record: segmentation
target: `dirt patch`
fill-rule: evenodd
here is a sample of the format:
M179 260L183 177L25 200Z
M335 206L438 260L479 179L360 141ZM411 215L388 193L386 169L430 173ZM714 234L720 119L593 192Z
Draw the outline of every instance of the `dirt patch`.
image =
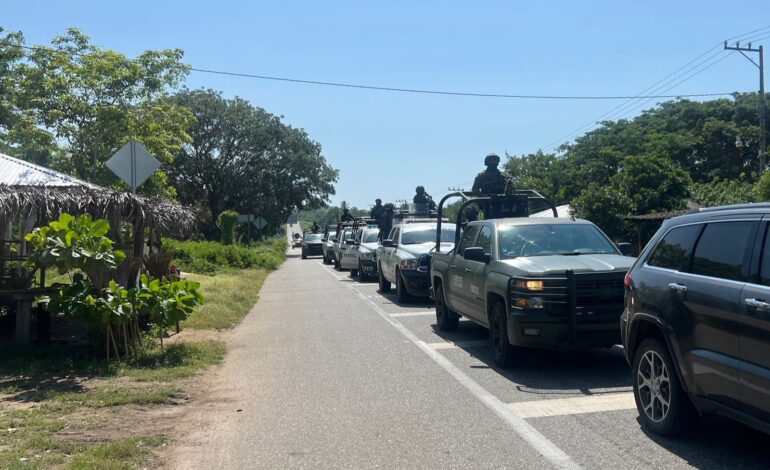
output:
M228 341L232 334L232 330L207 330L185 329L178 333L173 333L163 341L172 344L178 342L197 342L214 340L226 342Z

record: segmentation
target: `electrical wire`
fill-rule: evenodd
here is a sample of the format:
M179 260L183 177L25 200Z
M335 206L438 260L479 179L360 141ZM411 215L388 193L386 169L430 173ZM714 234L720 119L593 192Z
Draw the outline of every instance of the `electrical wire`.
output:
M716 93L704 93L669 95L643 96L637 95L632 96L624 95L613 96L595 95L555 95L525 94L506 94L475 92L452 91L382 86L293 78L236 72L190 67L190 71L201 73L264 80L324 86L379 91L418 94L485 98L544 100L623 100L645 98L711 97L728 95L728 92ZM67 52L39 46L20 46L29 50L40 50L52 52ZM132 62L129 58L125 60Z
M650 92L648 95L641 98L632 98L620 104L587 123L576 130L550 143L541 150L545 151L549 151L584 131L612 117L636 108L633 104L634 101L648 98L655 99L651 94L657 92L668 83L681 78L720 54L724 49L715 54L711 54L715 49L722 47L723 41L711 47L690 61L638 93L640 95ZM766 26L752 31L728 38L726 41L740 40L743 41L749 40L754 41L765 39L770 31L770 26ZM710 54L710 56L694 65L691 64ZM703 70L705 70L716 64L706 66ZM716 62L721 62L721 58ZM672 88L668 88L664 93ZM684 97L682 94L678 97Z

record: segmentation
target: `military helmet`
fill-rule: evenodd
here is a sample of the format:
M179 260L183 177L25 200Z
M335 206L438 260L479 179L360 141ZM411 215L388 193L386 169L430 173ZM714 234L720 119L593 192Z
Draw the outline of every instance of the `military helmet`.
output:
M421 186L417 186L415 190L417 192L424 192L425 190L424 186L420 185Z
M488 166L488 165L493 164L499 164L500 162L500 158L497 154L493 153L490 153L485 157L484 164Z
M379 198L378 198L375 200L376 204L381 204L382 202L383 201Z

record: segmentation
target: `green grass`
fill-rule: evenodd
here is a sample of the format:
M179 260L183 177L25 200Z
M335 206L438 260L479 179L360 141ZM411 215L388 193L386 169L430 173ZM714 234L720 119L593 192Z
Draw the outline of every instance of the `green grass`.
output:
M83 352L60 347L10 348L0 350L0 392L12 394L11 400L35 403L32 408L14 409L0 400L0 469L70 468L75 469L121 469L140 468L152 455L152 449L166 441L164 436L131 436L101 443L81 442L59 435L66 428L88 424L98 429L100 421L87 411L128 405L158 405L172 402L185 394L173 381L193 375L209 365L221 362L226 352L225 344L219 341L171 343L162 350L157 346L148 346L140 358L121 364L92 357ZM119 407L115 413L124 413Z
M163 247L174 255L173 263L183 271L206 274L232 272L243 269L261 269L274 270L284 261L288 242L282 237L276 237L250 246L238 245L225 245L219 242L207 241L182 241L170 239L163 239Z
M65 468L72 470L100 469L107 470L131 469L135 468L147 460L152 454L152 449L160 446L167 441L164 436L149 436L123 439L91 447L84 452L74 457Z
M230 328L238 324L245 316L257 300L259 291L269 272L261 270L245 270L234 273L220 274L213 276L198 274L189 274L188 279L201 283L200 291L207 301L201 306L197 307L190 317L182 323L184 328L201 329L223 329Z

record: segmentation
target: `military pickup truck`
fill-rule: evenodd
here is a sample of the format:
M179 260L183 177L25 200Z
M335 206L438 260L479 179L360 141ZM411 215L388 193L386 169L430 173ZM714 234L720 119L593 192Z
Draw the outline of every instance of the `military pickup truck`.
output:
M333 248L336 241L337 225L329 225L326 229L323 236L322 241L322 255L324 264L331 264L335 261L335 257Z
M467 201L461 206L457 221L458 233L454 250L437 249L432 256L430 277L438 327L443 330L454 330L461 315L489 329L495 363L501 367L508 367L522 361L525 348L540 348L556 350L611 346L619 342L618 320L624 308L624 276L635 260L625 255L598 227L587 221L568 218L528 218L529 204L547 200L532 190L522 190L513 195L476 198L458 192ZM464 222L464 209L475 203L489 219ZM631 245L623 244L623 249L627 255ZM549 202L555 216L556 208ZM438 207L440 212L446 197Z
M436 246L435 241L437 225L436 219L425 218L405 219L393 226L390 233L377 249L378 276L380 292L390 292L392 284L396 284L396 300L400 303L406 303L412 296L423 297L428 297L430 292L429 263L430 252ZM441 232L441 244L444 249L451 249L455 238L455 227L445 225Z

